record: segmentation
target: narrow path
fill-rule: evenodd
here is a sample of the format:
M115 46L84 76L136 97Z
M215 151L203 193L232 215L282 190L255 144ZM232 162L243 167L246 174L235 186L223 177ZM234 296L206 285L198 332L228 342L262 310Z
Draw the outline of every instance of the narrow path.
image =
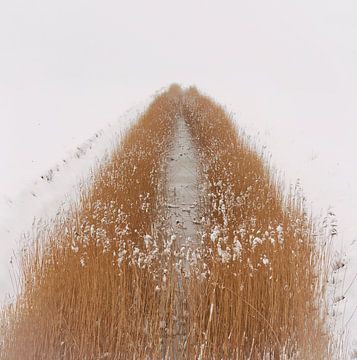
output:
M170 150L168 154L166 172L166 218L167 234L169 238L173 239L174 247L182 253L182 273L178 277L178 281L173 301L173 313L175 320L174 331L167 340L171 342L171 351L169 355L165 350L162 359L167 359L178 360L185 359L187 331L187 320L185 315L187 307L187 299L182 284L182 276L188 275L190 271L190 253L196 249L200 244L198 232L200 227L198 210L199 198L199 175L198 168L199 164L197 151L194 145L188 128L183 118L179 115L176 120L176 127L175 136Z
M187 126L183 118L179 116L177 119L177 124L176 135L171 150L168 155L167 176L167 210L169 230L169 235L174 235L176 238L176 244L179 249L185 247L186 251L197 248L199 241L197 234L199 229L199 223L198 204L199 200L198 167L198 156ZM185 264L186 270L189 264Z

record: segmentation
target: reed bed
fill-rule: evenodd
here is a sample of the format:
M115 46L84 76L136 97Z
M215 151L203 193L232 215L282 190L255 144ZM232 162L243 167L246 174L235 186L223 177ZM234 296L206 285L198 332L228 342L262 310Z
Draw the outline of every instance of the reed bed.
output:
M139 120L126 134L109 160L96 171L92 185L82 191L80 202L64 217L58 218L51 227L37 228L31 243L22 251L21 268L22 272L20 294L16 303L4 310L3 331L5 335L2 342L0 359L98 359L159 358L161 353L162 322L170 308L170 302L163 291L157 291L164 287L162 272L162 245L157 242L159 232L153 228L154 220L158 215L158 204L161 194L165 153L171 140L176 108L173 89L156 98Z
M192 133L201 157L202 173L206 186L202 208L204 230L202 256L206 271L200 282L192 276L187 285L187 295L190 300L190 345L193 351L199 358L230 359L328 359L332 357L332 342L326 327L327 307L325 292L327 271L326 250L315 241L314 226L305 211L303 199L298 190L285 195L281 183L265 158L236 126L223 108L198 92L195 88L190 88L182 98L183 116Z
M21 270L19 295L15 303L2 310L0 359L71 359L248 359L333 359L332 339L326 327L326 252L314 239L314 225L305 213L302 197L297 193L286 194L268 162L236 127L224 109L193 88L185 90L174 84L166 91L158 95L146 111L126 134L108 160L95 171L91 185L83 188L79 202L67 213L58 216L52 224L38 227L29 243L21 252ZM201 232L197 240L201 244L194 251L185 252L176 247L174 237L168 238L165 210L166 183L165 160L174 137L175 121L179 115L184 118L199 152L202 190L200 200Z

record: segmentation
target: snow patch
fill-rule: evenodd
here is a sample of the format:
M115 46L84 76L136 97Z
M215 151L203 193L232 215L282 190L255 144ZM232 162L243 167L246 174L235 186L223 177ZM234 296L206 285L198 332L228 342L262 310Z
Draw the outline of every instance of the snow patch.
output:
M116 122L109 124L103 129L95 134L83 144L79 146L68 156L64 158L45 172L27 188L12 198L6 196L0 200L0 237L1 241L0 264L0 303L11 301L16 293L16 289L12 282L12 275L17 273L17 253L39 220L49 222L58 214L68 209L71 204L78 200L78 196L82 187L90 183L93 172L97 166L109 156L112 150L118 143L122 134L129 125L139 117L150 102L146 101L124 113Z

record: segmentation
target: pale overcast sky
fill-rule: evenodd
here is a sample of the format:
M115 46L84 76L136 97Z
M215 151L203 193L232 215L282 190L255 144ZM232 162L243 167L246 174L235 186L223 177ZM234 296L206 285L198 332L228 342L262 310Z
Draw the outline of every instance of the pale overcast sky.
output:
M36 171L61 157L65 149L73 147L106 123L114 119L132 104L171 82L196 85L218 99L234 108L242 117L242 121L264 122L272 119L288 124L295 121L313 123L316 130L335 122L345 126L335 136L356 136L357 54L357 4L355 0L247 1L162 1L0 0L0 120L2 136L0 144L0 164L2 193L13 193L14 186L30 180ZM339 145L338 139L331 139L333 147Z

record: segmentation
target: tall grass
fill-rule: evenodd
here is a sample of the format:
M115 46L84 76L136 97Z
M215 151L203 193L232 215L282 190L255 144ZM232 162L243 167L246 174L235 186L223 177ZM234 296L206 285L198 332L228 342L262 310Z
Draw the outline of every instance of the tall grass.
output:
M195 88L190 88L182 98L183 115L201 153L202 172L207 184L203 210L205 218L204 259L208 269L203 281L190 279L188 293L190 300L190 320L196 326L191 345L203 358L210 358L213 353L215 358L266 359L294 358L301 359L327 359L331 357L331 343L325 324L327 313L325 294L326 254L314 239L313 225L304 211L303 198L297 193L284 194L277 178L267 162L238 130L229 115L218 105L208 98L199 94Z
M286 195L267 162L236 128L228 114L219 106L193 88L185 91L174 85L167 91L157 96L148 109L127 133L109 159L95 172L92 185L82 191L80 201L64 216L59 216L52 225L37 229L30 243L22 252L21 264L20 293L15 304L2 310L1 359L265 359L332 359L331 340L326 328L325 273L325 254L314 241L313 224L305 214L301 197L293 193ZM176 247L174 241L167 237L165 160L173 138L177 116L183 116L200 154L200 170L204 189L199 200L203 236L198 238L200 245L189 256Z
M110 160L98 169L91 187L83 191L79 204L64 218L58 218L53 229L41 229L34 240L23 253L21 293L16 304L5 313L6 333L0 357L6 359L91 359L108 358L112 359L143 358L158 358L160 351L160 323L162 316L158 310L166 311L166 301L156 289L162 282L160 250L155 240L154 219L157 215L158 200L161 196L163 163L165 152L171 139L176 107L172 92L159 95L135 125L131 128L112 155Z

